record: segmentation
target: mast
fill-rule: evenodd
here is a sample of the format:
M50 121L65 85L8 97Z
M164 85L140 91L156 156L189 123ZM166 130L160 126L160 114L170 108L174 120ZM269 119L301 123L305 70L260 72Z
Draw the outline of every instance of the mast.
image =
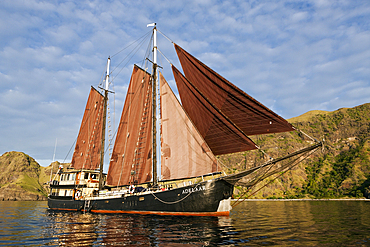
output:
M104 95L104 99L103 118L102 134L101 153L100 165L99 174L99 190L102 190L103 186L103 170L104 158L105 138L106 118L107 108L108 94L109 80L110 58L109 56L107 63L107 69L105 81Z
M52 179L52 176L54 163L55 159L55 155L57 143L57 139L56 137L55 148L54 149L53 160L51 168L50 181L51 183Z
M153 180L153 187L156 187L158 183L157 174L157 145L156 140L157 142L156 131L156 110L157 106L156 101L157 94L156 96L157 84L157 36L156 23L152 23L147 26L153 26L153 67L152 84L153 90L152 88L153 112L153 124L152 128L153 132L153 139L152 148L153 156L152 162L153 166L152 170Z

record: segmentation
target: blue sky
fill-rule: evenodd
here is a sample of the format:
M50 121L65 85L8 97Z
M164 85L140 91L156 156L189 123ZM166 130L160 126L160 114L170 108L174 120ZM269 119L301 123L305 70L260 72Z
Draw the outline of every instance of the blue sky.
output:
M57 138L56 160L63 162L76 138L90 86L98 86L108 57L113 55L149 31L146 24L156 22L158 29L171 39L246 92L285 118L295 117L311 110L324 110L331 111L344 107L351 107L370 102L370 1L351 0L331 1L322 0L302 1L167 1L111 1L69 1L1 0L0 5L0 137L0 154L10 151L22 151L32 156L42 165L49 165L54 155L54 146ZM113 120L118 121L132 69L131 63L124 66L114 82L115 95L111 101L111 108L117 113ZM174 64L178 65L173 45L161 36L158 45L161 50ZM173 85L173 78L164 57L160 57L166 79ZM125 55L125 51L112 58L112 68L116 66ZM131 62L137 62L144 50Z

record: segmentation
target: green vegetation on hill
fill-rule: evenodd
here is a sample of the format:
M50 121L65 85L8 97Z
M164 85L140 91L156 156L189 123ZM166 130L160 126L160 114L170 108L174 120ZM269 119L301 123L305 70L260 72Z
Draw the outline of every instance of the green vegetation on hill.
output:
M352 108L343 108L333 112L317 111L312 111L289 120L294 126L316 139L325 140L323 150L319 150L298 165L284 173L280 173L265 180L270 183L248 198L330 198L353 197L370 197L370 103ZM32 157L20 152L7 152L0 157L0 200L45 200L47 193L46 183L50 178L51 167L55 172L58 168L59 163L42 168ZM300 132L287 132L283 133L253 136L252 138L263 151L272 157L277 158L315 143ZM244 170L263 163L267 158L260 150L252 151L220 156L219 160L224 164L224 169L228 174ZM246 187L236 185L235 197L250 195L265 183L261 183L245 195ZM246 177L241 183L250 183Z
M5 152L0 158L0 200L45 200L47 196L47 188L45 184L50 178L45 174L50 174L50 167L42 167L32 158L28 155L21 152Z
M307 121L313 117L320 114L320 115L324 115L331 112L328 111L314 110L311 111L307 112L297 117L295 117L288 119L288 122L292 123L299 122Z
M325 140L323 152L319 151L298 165L276 179L270 178L271 183L249 198L330 198L353 197L370 197L370 191L370 104L365 104L352 108L343 108L333 112L313 111L289 120L293 125L314 138ZM275 158L282 156L314 143L303 134L298 132L291 132L257 136L252 138L266 153ZM229 173L238 171L263 163L265 156L259 151L253 151L221 156L220 158L226 166L230 167ZM236 197L247 189L237 186Z
M317 198L330 198L347 196L352 197L361 197L369 195L370 177L370 140L366 139L349 149L341 152L338 155L334 156L329 153L320 158L306 167L307 181L304 185L302 192L312 195Z

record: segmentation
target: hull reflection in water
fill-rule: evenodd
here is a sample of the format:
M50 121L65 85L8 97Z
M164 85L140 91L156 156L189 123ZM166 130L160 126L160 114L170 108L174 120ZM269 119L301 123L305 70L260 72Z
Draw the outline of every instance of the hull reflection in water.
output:
M326 246L351 245L367 246L370 242L370 202L356 201L249 201L241 204L232 211L230 217L198 217L130 215L92 215L86 218L84 214L73 213L57 214L54 216L71 217L90 220L83 223L84 227L74 224L71 232L78 230L83 234L62 234L65 244L78 243L86 243L86 238L91 237L91 243L117 246L122 245L167 246L180 246L184 245L203 246L214 246L219 245L234 246L238 245L245 246L269 245L290 246ZM90 230L99 233L94 235ZM75 240L67 240L71 236Z
M22 246L26 245L39 246L164 246L256 246L264 245L287 246L369 246L370 240L370 201L250 201L242 203L231 211L230 217L195 217L121 214L92 214L77 212L49 211L45 202L0 202L0 246Z
M73 212L58 212L52 211L49 215L56 223L53 229L54 234L51 238L55 239L54 244L61 246L98 246L102 245L115 246L129 245L130 246L157 246L186 245L201 246L210 245L220 242L220 236L231 227L231 218L227 217L211 217L159 216L139 215L135 214L131 215L91 214L85 214Z

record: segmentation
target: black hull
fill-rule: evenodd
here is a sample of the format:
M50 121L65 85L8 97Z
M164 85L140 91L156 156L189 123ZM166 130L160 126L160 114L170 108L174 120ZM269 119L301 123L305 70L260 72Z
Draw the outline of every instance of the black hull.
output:
M81 200L74 200L71 198L66 199L62 198L56 198L58 197L51 198L49 195L48 200L48 206L50 209L57 210L79 211L81 211L84 209L84 205L85 201Z
M120 198L97 197L93 199L85 205L85 201L79 200L63 200L56 198L48 198L48 205L50 209L59 210L89 211L95 213L131 213L146 214L179 215L228 215L230 208L226 207L223 209L219 207L221 201L230 198L233 192L233 185L221 179L217 179L196 184L169 190L144 194L135 194L119 197Z

